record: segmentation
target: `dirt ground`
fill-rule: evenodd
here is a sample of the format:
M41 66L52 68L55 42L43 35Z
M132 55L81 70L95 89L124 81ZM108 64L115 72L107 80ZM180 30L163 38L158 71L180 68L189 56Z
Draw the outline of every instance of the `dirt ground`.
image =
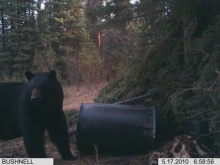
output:
M75 161L63 161L60 156L56 148L53 143L52 144L47 135L45 135L46 142L45 146L47 157L54 158L54 164L57 165L147 165L148 163L147 155L127 156L119 156L117 157L109 155L94 154L88 155L81 155L77 150L75 136L69 136L71 150L73 154L78 156L80 158ZM76 87L72 86L64 87L64 96L65 96L63 109L66 111L68 110L79 109L81 103L92 103L94 98L96 97L99 91L102 87L106 85L106 83L97 85L85 86ZM23 158L27 157L27 155L23 143L23 138L17 138L17 139L6 141L0 141L0 158Z
M47 157L54 158L54 165L146 165L148 164L147 155L129 156L119 156L103 155L99 154L97 159L97 155L93 154L89 155L80 155L77 150L76 145L76 143L73 137L70 137L70 143L71 151L73 154L78 156L78 160L74 161L63 161L60 156L54 144L52 144L47 136L45 137L46 141L45 145ZM8 141L0 142L0 158L24 158L28 157L25 150L23 143L23 138L19 138L12 140Z

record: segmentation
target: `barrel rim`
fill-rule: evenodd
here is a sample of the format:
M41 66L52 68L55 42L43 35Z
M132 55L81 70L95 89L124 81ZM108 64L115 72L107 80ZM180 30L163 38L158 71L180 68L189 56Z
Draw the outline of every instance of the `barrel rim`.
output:
M115 105L122 106L128 106L132 107L147 108L154 109L155 111L155 106L150 106L138 105L124 104L118 104L104 103L81 103L80 108L81 111L81 107L85 105L106 105L117 106Z

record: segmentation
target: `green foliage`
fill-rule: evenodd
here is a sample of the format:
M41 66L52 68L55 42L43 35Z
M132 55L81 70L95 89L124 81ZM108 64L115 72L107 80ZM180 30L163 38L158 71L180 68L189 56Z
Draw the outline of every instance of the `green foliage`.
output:
M219 66L220 61L219 40L219 27L220 19L214 19L211 17L202 18L203 13L196 11L188 13L192 18L196 17L199 21L190 41L190 45L187 54L184 52L183 37L183 31L180 19L185 13L183 6L178 6L180 14L172 12L176 4L169 1L171 5L169 14L164 17L159 16L156 23L151 23L142 21L143 29L141 35L151 32L155 32L155 37L148 37L146 34L143 38L144 44L137 57L129 65L121 77L111 83L101 91L100 95L96 98L95 102L109 102L111 103L141 95L147 93L151 95L151 101L150 105L156 106L157 122L156 139L161 142L161 141L181 133L186 133L188 121L194 119L203 119L208 120L210 127L210 132L214 135L216 146L219 150L219 143L220 136L219 132L220 128L219 122L220 118L219 95ZM158 30L155 25L161 25L159 28L163 27L166 34ZM194 4L193 8L197 8L200 4L199 2ZM211 9L207 11L210 15L214 16ZM146 16L145 19L151 21L150 17ZM156 28L155 31L150 26ZM185 62L186 55L188 59ZM145 103L147 106L149 103Z
M30 61L32 57L37 41L36 40L36 36L35 21L34 12L36 8L35 4L37 3L33 0L29 1L19 1L11 0L9 1L2 1L1 4L2 11L1 18L1 34L0 32L1 40L0 53L5 55L0 56L1 66L2 73L6 73L9 77L15 74L20 75L22 74L24 69L30 67Z
M216 147L220 147L219 143L220 143L219 139L220 135L220 127L219 123L220 117L220 107L219 103L220 101L220 97L219 93L220 93L219 79L220 71L219 73L220 67L220 48L219 50L220 42L219 38L220 36L220 16L217 21L214 25L209 27L203 34L203 35L195 44L194 50L192 52L195 57L197 56L197 60L200 59L198 62L197 69L195 73L198 78L193 84L193 88L194 96L188 101L192 102L190 109L189 117L207 117L209 121L210 125L210 132L214 134L215 139Z

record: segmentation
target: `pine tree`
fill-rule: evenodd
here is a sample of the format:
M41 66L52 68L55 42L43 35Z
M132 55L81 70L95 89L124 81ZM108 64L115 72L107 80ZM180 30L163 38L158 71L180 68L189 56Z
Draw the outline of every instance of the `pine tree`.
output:
M36 44L35 18L35 12L36 4L34 0L29 1L14 1L16 0L5 1L1 0L2 6L2 17L1 21L2 25L2 47L0 55L2 70L3 74L6 72L8 76L12 75L14 71L19 74L23 74L24 70L30 67L28 64L33 56L34 51L33 51Z
M52 63L54 64L49 67L44 69L52 69L51 67L58 70L63 78L67 78L68 74L67 66L69 61L68 62L69 57L75 58L76 55L80 49L81 37L83 26L83 14L84 16L82 1L66 0L67 1L51 0L47 0L44 4L44 8L38 7L38 15L37 19L38 25L37 27L40 39L39 40L39 46L35 54L35 59L40 58L44 59L43 56L54 57ZM41 60L37 59L38 62L35 61L34 66L36 70L41 70L41 63L39 63Z
M133 16L133 11L136 5L132 5L129 1L123 1L113 0L107 1L91 0L86 3L86 21L87 28L92 39L97 46L97 49L99 49L101 55L104 63L104 70L103 77L108 80L118 77L124 68L125 65L135 56L137 48L138 36L139 31L138 26L135 21L130 21ZM98 39L98 35L100 35L101 43L99 43Z

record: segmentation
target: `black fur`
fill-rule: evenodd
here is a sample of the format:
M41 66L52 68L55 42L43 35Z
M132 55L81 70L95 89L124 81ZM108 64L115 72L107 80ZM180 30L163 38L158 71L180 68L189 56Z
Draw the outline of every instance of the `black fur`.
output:
M34 74L28 71L25 74L28 81L27 83L0 83L0 139L7 140L22 136L24 137L24 141L25 147L29 157L34 158L45 158L46 156L44 146L44 134L45 130L47 130L51 139L55 144L58 148L59 152L64 160L75 160L76 158L70 152L67 128L65 115L62 109L63 103L63 92L61 84L57 80L56 73L55 71L51 71L48 73L45 72Z

